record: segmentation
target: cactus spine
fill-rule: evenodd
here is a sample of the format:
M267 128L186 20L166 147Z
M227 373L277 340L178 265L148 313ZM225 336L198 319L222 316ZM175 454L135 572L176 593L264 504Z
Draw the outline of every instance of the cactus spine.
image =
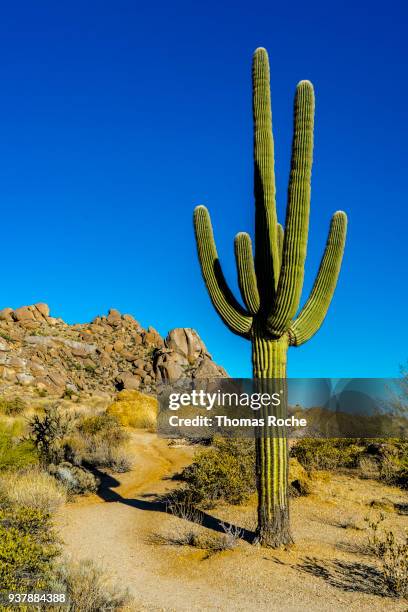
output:
M235 239L235 253L240 291L245 308L235 299L224 278L216 249L209 213L204 206L198 206L193 213L198 254L204 279L212 302L219 315L231 331L251 341L252 351L253 377L261 381L286 378L287 347L301 345L315 334L323 322L333 295L341 265L346 237L347 218L344 212L336 212L332 217L326 246L311 294L297 316L302 289L307 245L310 202L310 186L313 150L314 90L310 81L301 81L296 88L294 108L294 128L285 228L277 222L275 195L274 152L270 95L269 61L266 50L258 47L253 57L254 186L255 204L255 256L249 234L240 232ZM256 461L258 496L258 522L257 539L261 544L275 547L291 542L288 508L288 444L283 431L279 436L273 435L266 428L256 440Z

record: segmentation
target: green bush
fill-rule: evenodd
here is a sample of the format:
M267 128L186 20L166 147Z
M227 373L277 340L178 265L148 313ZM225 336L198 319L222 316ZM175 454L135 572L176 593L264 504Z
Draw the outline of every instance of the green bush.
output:
M256 489L254 444L252 440L215 438L212 447L198 453L192 464L183 470L181 477L187 484L195 502L209 506L218 501L234 504L244 503Z
M12 507L8 509L0 509L0 593L6 593L10 591L27 591L46 588L52 572L52 564L59 551L53 531L51 527L49 515L39 510Z
M10 398L0 397L0 413L1 413L7 416L11 416L21 414L25 410L27 406L25 402L22 398L18 397Z
M358 444L359 440L347 439L312 439L306 438L298 441L291 449L291 455L299 461L307 471L315 470L333 470L342 467L357 467L359 458L365 448Z
M379 465L380 479L388 484L400 486L406 488L408 487L408 442L404 440L394 439L368 444L366 452L375 457Z
M82 418L79 422L78 427L79 432L88 436L98 436L102 438L108 438L114 442L119 444L126 439L126 432L120 424L117 418L113 415L105 413L101 414Z
M15 438L10 431L0 429L0 472L4 470L16 470L38 463L38 456L34 444L29 440L22 441Z
M406 488L408 484L408 442L400 439L377 440L373 439L345 439L301 439L292 447L291 454L309 471L314 469L333 470L340 468L358 468L361 476L380 479L388 484L394 484Z

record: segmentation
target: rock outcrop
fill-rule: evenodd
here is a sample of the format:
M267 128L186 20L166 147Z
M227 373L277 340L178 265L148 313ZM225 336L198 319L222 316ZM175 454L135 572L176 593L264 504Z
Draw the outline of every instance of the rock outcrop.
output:
M48 304L38 303L14 309L6 308L0 311L0 392L16 387L25 387L27 391L39 392L52 395L82 393L92 394L99 393L111 394L121 389L138 390L148 393L155 393L160 385L183 378L215 378L228 376L223 368L214 363L203 342L193 329L179 328L171 330L165 339L152 327L145 329L130 315L111 309L107 316L97 316L91 323L69 325L59 318L51 317Z

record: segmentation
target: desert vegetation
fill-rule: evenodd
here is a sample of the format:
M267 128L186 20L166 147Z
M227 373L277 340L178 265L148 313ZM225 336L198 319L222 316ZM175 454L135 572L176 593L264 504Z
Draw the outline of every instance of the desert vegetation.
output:
M195 581L202 575L217 591L212 573L223 581L244 564L246 568L242 583L259 574L262 597L270 601L269 584L277 579L303 585L302 575L316 588L328 589L330 598L335 592L350 593L350 609L363 593L370 605L398 607L407 595L406 535L404 531L407 443L399 439L381 440L352 439L296 440L290 446L288 485L296 544L267 555L256 543L257 512L256 441L215 436L201 444L160 439L155 434L155 401L139 402L139 392L121 392L111 401L38 398L13 414L1 414L2 445L0 483L2 545L0 557L1 578L5 588L50 588L70 594L71 610L132 609L132 596L142 608L145 601L163 601L148 584L165 584L168 568L172 567L166 594L185 588L180 581L184 575ZM127 458L125 468L118 459L123 452ZM237 592L238 584L228 586L228 593ZM98 565L101 557L109 562L106 567ZM78 505L76 496L85 494Z
M66 593L70 601L68 609L75 611L122 608L130 600L125 589L119 589L103 570L90 561L75 564L64 558L63 545L54 526L54 516L72 496L96 491L98 483L92 468L121 472L129 470L131 466L126 447L128 434L114 415L102 410L95 411L92 407L73 405L69 407L58 402L37 406L17 397L0 398L0 594L12 591L29 592L43 590Z
M254 469L255 445L253 440L215 438L211 445L197 450L191 463L176 476L179 485L161 498L173 519L170 528L154 533L151 540L153 544L197 549L203 551L205 559L222 552L232 551L256 540L254 516L249 510L256 501L256 474ZM344 483L333 499L340 495L347 497L346 487L356 488L363 500L368 481L378 482L380 486L390 487L390 495L398 486L403 496L407 487L406 466L408 455L408 443L401 440L336 439L322 440L304 439L293 444L290 451L289 493L298 504L302 496L318 509L322 487L330 491L334 482ZM347 548L364 556L372 563L373 580L372 592L383 597L407 598L408 574L408 549L407 536L403 529L391 525L390 517L407 514L408 503L395 503L386 498L366 500L359 512L333 524L353 535L354 544ZM210 509L220 517L216 532L208 529L209 523L203 519ZM319 572L317 560L305 559L299 568L307 572ZM341 568L333 561L333 584L338 584L334 576ZM230 508L236 506L234 524L227 520L231 515ZM354 588L358 590L357 576ZM321 508L324 513L326 501ZM283 552L280 558L285 559Z

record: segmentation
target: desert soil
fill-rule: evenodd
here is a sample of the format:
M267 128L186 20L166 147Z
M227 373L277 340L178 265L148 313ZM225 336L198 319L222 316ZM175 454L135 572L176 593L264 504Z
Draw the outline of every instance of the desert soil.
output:
M185 446L172 446L154 434L139 431L132 434L131 446L135 461L131 472L105 477L100 495L90 495L65 505L58 516L58 526L65 544L66 553L73 559L91 559L100 564L123 586L127 586L134 599L134 610L193 611L217 610L320 611L344 610L357 611L407 610L408 603L385 595L380 575L373 557L364 553L363 544L368 536L364 516L375 514L370 505L375 499L384 505L387 526L401 532L406 526L407 495L400 490L369 480L361 480L345 475L322 475L315 481L312 495L292 500L291 515L296 545L288 550L275 551L254 546L242 539L235 549L208 555L207 551L187 546L178 546L157 542L157 536L162 536L163 541L191 527L187 521L168 514L154 498L177 485L170 477L190 462L195 449ZM222 531L218 519L246 528L243 534L249 536L255 521L255 505L253 501L244 507L220 507L205 514L201 531L211 533Z

